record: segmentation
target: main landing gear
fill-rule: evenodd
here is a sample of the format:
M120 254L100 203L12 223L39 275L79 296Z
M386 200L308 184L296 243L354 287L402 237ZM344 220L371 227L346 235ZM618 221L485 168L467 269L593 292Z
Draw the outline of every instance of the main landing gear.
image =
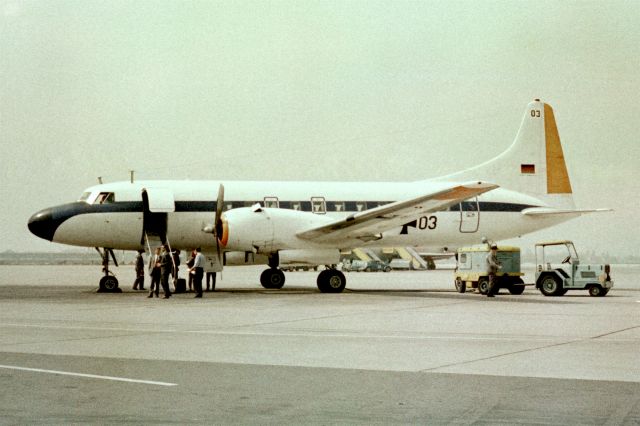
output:
M346 283L346 278L342 272L338 270L333 265L330 267L320 272L317 279L317 286L320 291L324 293L340 293L345 289ZM281 289L285 282L285 276L283 271L277 268L277 264L273 263L270 258L270 268L263 271L260 277L260 282L263 287L267 289Z
M334 268L330 268L324 270L319 273L317 280L317 285L319 290L324 293L339 293L343 291L346 285L346 278L342 272Z
M98 292L121 293L122 291L119 287L118 281L114 274L109 270L109 257L112 258L116 267L118 266L118 264L112 249L106 248L101 252L99 248L96 247L96 249L102 258L102 263L104 276L100 279Z
M277 252L270 256L268 262L269 268L263 271L260 277L260 281L262 286L267 289L279 289L283 287L285 280L284 272L278 268L279 262L279 255Z
M270 268L263 271L260 277L260 282L263 287L267 289L278 289L282 288L285 282L285 276L282 270L275 268Z

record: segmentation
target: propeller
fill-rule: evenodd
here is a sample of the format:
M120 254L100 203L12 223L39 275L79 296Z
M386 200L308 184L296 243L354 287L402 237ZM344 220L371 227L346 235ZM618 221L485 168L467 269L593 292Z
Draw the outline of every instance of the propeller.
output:
M224 199L224 188L223 184L220 184L218 191L216 207L216 212L214 224L213 233L216 243L216 249L219 263L222 264L222 255L220 249L219 241L222 236L223 232L222 214Z

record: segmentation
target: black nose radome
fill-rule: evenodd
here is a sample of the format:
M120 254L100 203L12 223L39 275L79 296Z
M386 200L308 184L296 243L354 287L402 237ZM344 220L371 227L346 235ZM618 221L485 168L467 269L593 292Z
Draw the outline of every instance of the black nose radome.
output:
M50 208L35 213L28 221L28 228L34 235L47 240L52 241L57 226L54 222L53 217L53 210Z

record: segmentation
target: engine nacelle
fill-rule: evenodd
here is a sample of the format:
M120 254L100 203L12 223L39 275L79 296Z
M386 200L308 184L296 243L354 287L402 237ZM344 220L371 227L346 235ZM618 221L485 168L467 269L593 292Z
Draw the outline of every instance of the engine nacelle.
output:
M237 251L267 254L282 250L304 248L309 248L310 243L299 239L296 235L300 231L323 225L331 221L331 218L312 213L286 209L253 207L232 209L222 215L223 228L220 242L224 249L230 251Z

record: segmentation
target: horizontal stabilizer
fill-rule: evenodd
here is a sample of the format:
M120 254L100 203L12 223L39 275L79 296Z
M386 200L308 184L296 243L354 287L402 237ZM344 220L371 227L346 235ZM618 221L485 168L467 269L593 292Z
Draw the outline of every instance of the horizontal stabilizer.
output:
M489 183L476 181L467 183L443 183L438 190L413 198L388 204L353 214L345 218L307 230L298 233L297 237L320 243L340 243L342 247L359 243L380 239L381 233L403 224L409 219L417 217L421 214L445 210L458 203L494 189L499 186Z
M529 208L522 211L522 214L526 216L533 216L531 217L539 216L562 215L571 215L575 216L590 213L598 213L614 211L611 209L558 209L546 207L535 207L533 208Z

